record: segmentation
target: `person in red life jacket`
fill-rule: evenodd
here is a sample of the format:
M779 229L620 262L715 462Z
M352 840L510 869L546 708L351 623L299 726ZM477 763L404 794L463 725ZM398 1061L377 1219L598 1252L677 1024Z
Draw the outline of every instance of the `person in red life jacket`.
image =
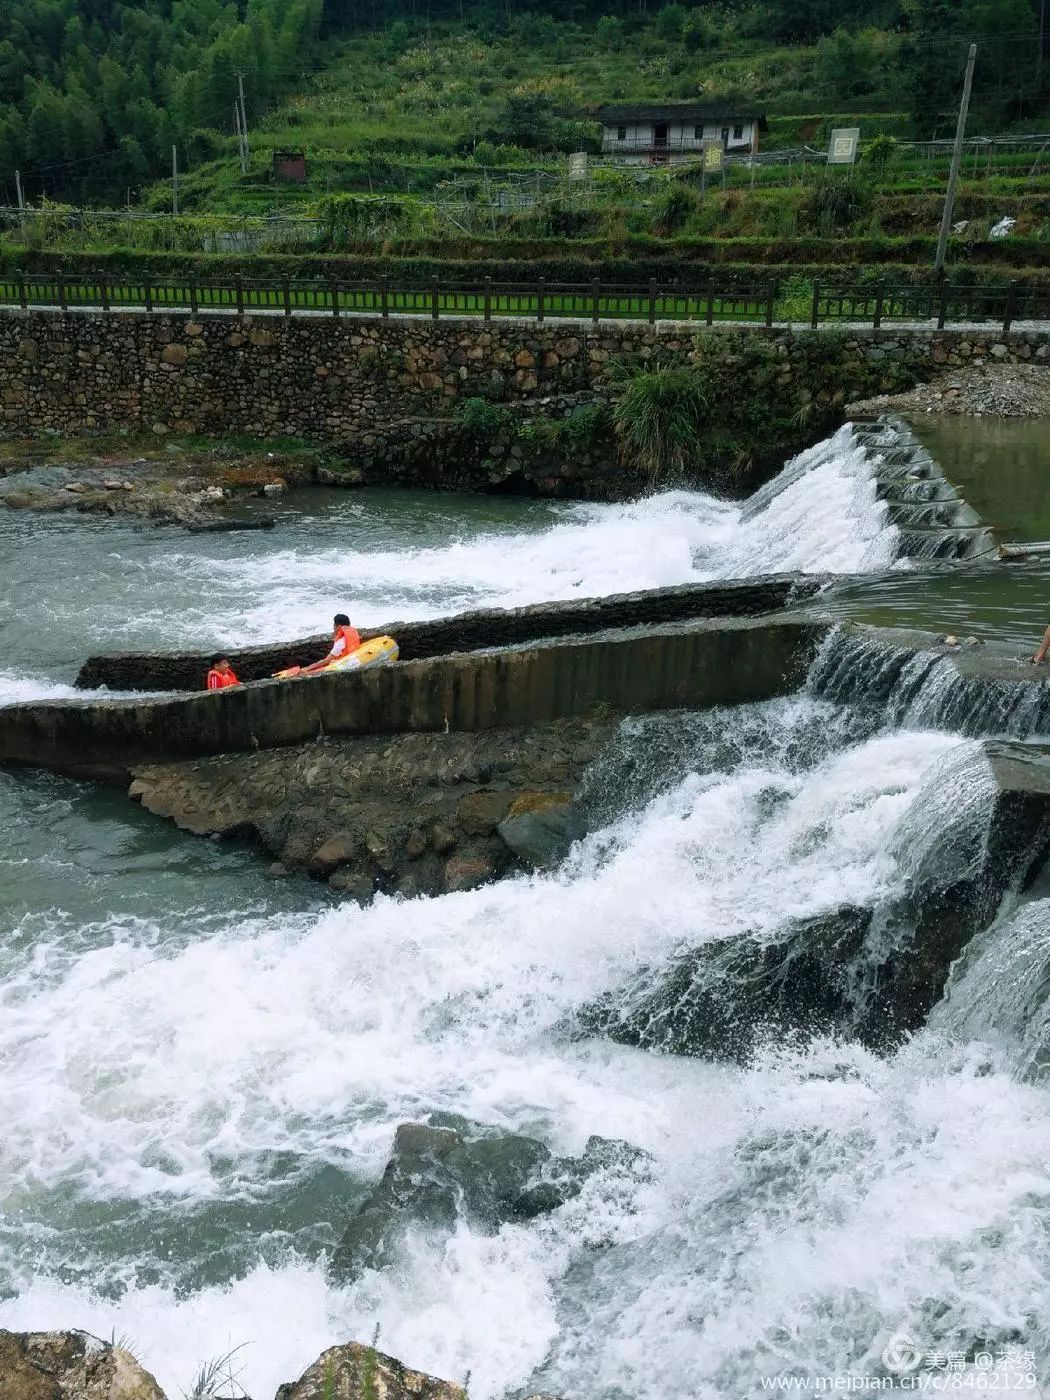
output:
M334 617L334 630L332 647L327 655L319 661L301 669L299 675L310 675L319 673L332 662L350 655L361 646L361 638L357 630L351 625L349 617L341 612Z
M209 671L207 675L206 688L210 691L215 691L239 685L239 681L232 669L228 658L222 654L217 654L211 658Z

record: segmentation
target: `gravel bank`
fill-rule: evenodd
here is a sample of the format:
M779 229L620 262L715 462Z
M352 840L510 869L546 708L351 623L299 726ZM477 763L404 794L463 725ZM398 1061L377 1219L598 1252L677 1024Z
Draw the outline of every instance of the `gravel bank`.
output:
M857 401L846 406L849 414L865 414L882 412L956 414L976 416L1029 417L1050 416L1050 367L1041 365L1008 365L980 364L947 371L930 382L901 393Z

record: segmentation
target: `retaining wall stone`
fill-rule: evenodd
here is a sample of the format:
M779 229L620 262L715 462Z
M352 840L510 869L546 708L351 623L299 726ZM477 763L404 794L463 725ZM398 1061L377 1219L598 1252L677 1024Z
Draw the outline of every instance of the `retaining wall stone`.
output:
M0 310L0 434L128 430L166 434L293 436L345 445L365 462L378 456L412 477L431 448L440 449L449 434L448 421L457 400L478 397L514 404L546 396L605 395L618 363L691 355L698 325L626 322L593 326L586 323L305 317L113 313ZM915 358L934 366L993 361L1000 363L1045 362L1050 354L1050 333L1043 331L949 330L840 328L844 396L850 397L850 368ZM724 326L728 354L740 333L768 335L784 358L786 376L807 330ZM584 471L572 494L601 494L596 484L608 466L608 452ZM397 422L397 432L385 436L379 425ZM421 425L417 434L405 426L414 419Z

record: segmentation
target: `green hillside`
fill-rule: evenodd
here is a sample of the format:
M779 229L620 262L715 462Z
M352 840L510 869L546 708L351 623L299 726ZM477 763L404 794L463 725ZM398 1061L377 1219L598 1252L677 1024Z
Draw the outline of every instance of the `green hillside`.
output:
M583 263L625 264L667 255L688 266L926 266L947 173L947 155L908 148L910 138L950 135L966 49L972 39L979 47L970 132L1032 132L1050 124L1050 59L1041 61L1037 0L791 0L751 3L645 5L644 0L468 4L465 0L139 0L11 0L0 12L0 146L19 167L33 215L3 225L0 253L6 264L37 251L205 256L219 272L265 254L342 255L412 259L419 265L549 262L552 275L577 276ZM768 165L733 164L709 184L695 168L623 168L601 160L597 111L605 102L642 100L747 103L767 113L762 154L782 156ZM1050 163L1045 150L998 145L968 153L960 192L957 258L998 279L1041 266L1050 218ZM818 153L839 124L862 128L862 160L853 174L800 159L802 149ZM275 177L273 153L291 149L305 154L308 176L302 185ZM242 171L234 124L234 97L243 81L250 139L247 171ZM569 185L566 154L582 149L592 156L588 181ZM1017 221L1010 243L987 244L988 230L1006 214ZM177 150L179 219L136 217L171 213L171 146ZM108 205L126 210L85 215L72 207Z

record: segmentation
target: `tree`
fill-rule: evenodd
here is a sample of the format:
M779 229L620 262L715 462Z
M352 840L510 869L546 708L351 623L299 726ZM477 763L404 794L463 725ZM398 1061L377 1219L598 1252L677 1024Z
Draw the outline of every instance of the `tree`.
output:
M595 35L598 45L605 50L615 51L623 45L624 33L623 25L620 19L611 15L604 15L598 20L595 30Z
M658 11L654 19L654 29L659 38L671 43L681 43L684 28L689 14L682 5L677 3L670 3Z
M36 85L31 104L26 137L27 154L30 161L38 165L48 165L62 162L65 155L66 113L64 101L49 82Z

